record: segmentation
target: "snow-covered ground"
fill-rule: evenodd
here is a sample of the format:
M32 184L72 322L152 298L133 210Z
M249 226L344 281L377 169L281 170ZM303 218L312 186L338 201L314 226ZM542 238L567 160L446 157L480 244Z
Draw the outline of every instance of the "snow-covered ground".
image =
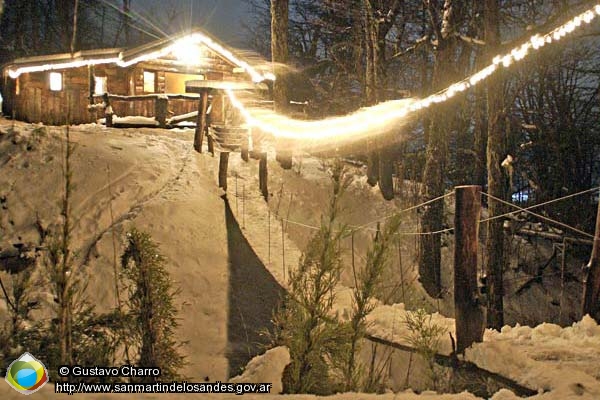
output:
M327 194L328 178L319 161L304 158L300 171L283 171L270 161L270 188L274 194L268 207L258 191L257 162L242 163L236 153L231 155L228 197L230 209L252 250L237 251L244 239L234 235L226 205L220 197L223 193L216 185L218 157L195 153L192 148L193 131L184 129L168 131L156 129L112 129L97 125L73 127L72 136L77 145L74 157L74 180L75 246L80 249L79 260L90 279L89 294L100 311L114 307L113 255L122 252L124 231L133 226L149 231L158 242L169 263L169 271L182 289L180 297L182 308L179 339L189 341L184 350L190 363L183 372L192 381L225 381L230 374L231 351L244 347L240 340L252 322L232 316L243 312L246 319L264 313L259 304L270 301L275 285L268 277L284 286L290 269L297 265L302 244L310 234L311 227L281 223L277 216L289 216L316 226ZM537 327L506 327L500 332L486 331L484 342L467 351L466 359L489 371L499 373L540 392L534 399L600 399L600 328L591 318L585 318L567 329L546 323ZM61 189L60 165L62 128L16 123L16 134L9 133L12 122L0 118L0 197L4 199L0 219L0 251L18 242L37 244L36 218L45 226L55 225ZM369 317L371 334L405 345L407 333L402 322L407 312L402 304L379 305ZM361 224L387 214L399 205L382 201L364 204L379 195L359 179L352 189L352 198L358 206L350 223ZM284 349L276 349L251 364L240 380L276 379L289 357ZM401 392L376 396L351 393L335 395L332 399L461 400L477 398L467 393L448 395ZM250 260L254 252L271 274L264 275L260 268L246 263L237 271L231 261L242 254ZM338 289L338 311L343 317L351 305L348 287ZM435 314L431 319L452 333L454 320ZM17 399L21 396L6 385L0 383L0 398ZM515 396L506 389L493 395L493 400L515 400ZM54 397L52 385L46 385L34 398ZM231 291L238 289L250 294L242 300L232 297ZM444 338L440 352L450 353L450 342ZM204 398L234 398L230 395L195 395ZM191 395L160 395L172 399L195 397ZM114 396L87 394L88 399L102 399ZM39 296L48 304L53 300L42 291ZM5 305L0 301L0 315L5 313ZM157 398L157 394L140 396L136 398ZM313 399L305 395L284 398ZM113 231L116 239L116 247L113 252ZM344 285L351 283L347 276ZM231 309L233 302L239 309Z
M547 399L585 398L600 399L600 327L588 316L566 328L546 323L533 328L520 326L513 327L505 326L501 332L486 330L483 342L468 350L464 359L472 362L484 369L507 377L524 386L543 393L536 397ZM285 286L283 254L285 254L285 269L293 268L300 253L294 241L286 235L281 235L282 225L274 216L258 192L256 165L242 163L235 156L230 171L230 182L238 176L237 190L229 184L229 196L240 197L239 182L243 180L245 187L250 184L253 189L244 194L244 207L246 218L260 223L246 225L245 234L255 250L275 277ZM403 322L408 312L403 304L380 305L368 317L370 335L408 346L410 333ZM305 180L327 187L327 174L315 159L304 159L302 173ZM343 286L338 289L337 309L340 316L348 315L352 304L350 289ZM454 335L454 319L445 317L437 312L431 315L431 323L441 326ZM275 163L270 164L271 182L276 182L284 173L288 179L292 173L279 170ZM439 353L447 355L452 352L450 337L446 334L441 341ZM508 400L516 397L503 389L494 396L494 400ZM388 215L390 210L385 206L378 210L379 216ZM366 191L371 189L359 182L355 185ZM238 218L243 217L242 212L238 207ZM282 252L282 243L285 243L285 253ZM311 218L319 217L318 213Z

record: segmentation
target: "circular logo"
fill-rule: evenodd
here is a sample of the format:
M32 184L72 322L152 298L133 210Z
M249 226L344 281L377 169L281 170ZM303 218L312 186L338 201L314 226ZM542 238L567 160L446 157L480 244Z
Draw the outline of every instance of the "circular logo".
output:
M38 390L48 382L48 373L43 364L29 353L26 352L17 359L11 363L7 371L5 380L17 391L24 394L30 394Z

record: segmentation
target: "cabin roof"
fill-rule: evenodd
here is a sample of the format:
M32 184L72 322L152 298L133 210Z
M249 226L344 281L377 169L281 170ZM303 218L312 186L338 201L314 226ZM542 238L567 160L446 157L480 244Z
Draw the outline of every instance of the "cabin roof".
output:
M111 48L105 49L84 50L76 52L72 55L68 53L32 56L19 58L12 61L9 65L10 67L15 66L21 67L22 66L28 66L42 64L50 62L63 62L73 60L80 60L102 58L116 58L123 49L119 48Z
M27 57L16 59L3 68L11 78L15 78L24 73L58 70L105 64L115 64L121 67L127 67L141 62L154 60L180 49L186 50L183 46L192 45L200 45L204 46L233 67L240 68L250 75L253 81L258 82L268 79L273 80L273 74L261 68L253 66L246 60L238 56L231 50L200 30L194 30L193 32L172 36L129 49L116 48L79 51L73 54L67 53Z

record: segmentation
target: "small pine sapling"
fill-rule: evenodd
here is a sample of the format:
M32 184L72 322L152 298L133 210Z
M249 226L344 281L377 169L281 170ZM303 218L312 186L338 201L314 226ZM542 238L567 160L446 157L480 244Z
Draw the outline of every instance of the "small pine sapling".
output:
M429 372L432 385L434 390L440 389L440 375L436 364L435 357L439 350L442 338L447 331L445 328L432 322L432 316L422 309L412 312L407 312L404 321L409 332L406 339L416 351L425 361Z
M173 288L174 284L165 268L166 260L161 254L158 246L151 238L149 234L133 229L127 234L127 245L121 259L123 274L126 279L126 288L129 295L128 302L129 308L127 321L129 325L132 345L139 350L138 363L140 367L161 368L161 379L166 381L180 378L179 371L185 363L184 356L179 352L183 343L176 341L174 337L179 324L174 300L179 291ZM156 381L157 377L143 377L142 382Z
M350 322L351 335L349 351L344 371L345 391L355 391L361 389L372 391L375 386L380 386L375 383L381 379L374 379L375 370L371 367L367 376L362 384L360 382L365 370L358 364L357 355L360 349L360 342L366 335L366 316L374 309L376 294L380 293L384 271L388 266L392 245L395 239L395 235L400 225L400 219L397 215L389 219L382 230L378 229L370 248L367 253L365 267L358 271L354 271L355 281L353 292L353 307Z
M339 241L347 231L336 223L340 209L340 199L351 180L344 174L343 165L339 162L332 166L333 193L330 200L327 214L323 216L320 228L308 245L297 270L290 272L289 291L282 307L275 316L276 333L278 344L287 346L290 350L291 362L286 371L284 378L284 391L290 393L303 393L326 394L334 391L332 376L333 372L340 364L348 350L348 329L337 320L332 311L335 298L334 291L339 282L342 269Z

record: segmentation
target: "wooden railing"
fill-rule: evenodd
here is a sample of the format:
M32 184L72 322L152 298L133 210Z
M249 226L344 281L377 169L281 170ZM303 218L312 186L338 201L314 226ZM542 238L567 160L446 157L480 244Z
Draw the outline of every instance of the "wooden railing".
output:
M155 93L157 94L137 95L128 96L113 94L108 94L108 103L112 109L112 113L122 117L129 116L139 116L153 118L157 121L159 127L166 127L169 114L178 115L187 114L198 110L198 94L169 94ZM93 95L94 100L106 101L106 95ZM111 123L111 115L104 114L109 127Z

